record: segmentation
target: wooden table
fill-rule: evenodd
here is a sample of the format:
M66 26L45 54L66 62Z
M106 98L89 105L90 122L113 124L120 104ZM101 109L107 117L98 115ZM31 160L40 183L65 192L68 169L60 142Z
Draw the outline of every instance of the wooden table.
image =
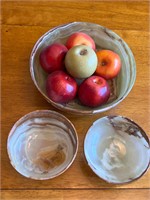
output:
M122 185L111 185L98 178L90 169L86 164L83 155L83 141L87 130L94 121L102 116L114 114L117 115L123 115L131 118L141 125L146 132L150 135L150 117L149 99L150 95L149 64L150 49L148 36L149 36L149 1L121 1L117 2L113 1L108 2L107 1L89 1L23 1L2 1L2 41L1 45L2 63L2 133L1 138L2 144L1 159L1 174L2 200L43 199L55 199L59 200L66 199L87 199L110 199L123 200L127 199L138 200L136 199L145 200L150 196L150 172L148 172L141 178L133 183ZM39 37L50 29L61 24L67 23L73 21L83 21L97 23L111 29L121 36L128 44L131 48L135 57L137 68L137 76L135 84L132 90L125 100L113 109L104 113L91 116L78 116L59 111L46 102L35 87L31 79L29 69L29 57L33 46ZM79 139L79 150L74 163L65 173L55 179L44 181L37 181L28 179L22 176L14 170L9 161L6 148L7 137L12 126L19 118L28 113L38 109L48 109L55 110L63 114L72 121L78 133Z

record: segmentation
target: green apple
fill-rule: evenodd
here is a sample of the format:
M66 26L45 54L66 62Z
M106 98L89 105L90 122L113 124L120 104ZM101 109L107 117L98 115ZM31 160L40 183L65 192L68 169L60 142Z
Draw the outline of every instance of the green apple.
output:
M65 63L66 69L69 74L75 78L86 78L92 75L95 71L97 67L98 61L97 56L95 52L91 47L84 45L79 45L72 47L67 53L65 59Z

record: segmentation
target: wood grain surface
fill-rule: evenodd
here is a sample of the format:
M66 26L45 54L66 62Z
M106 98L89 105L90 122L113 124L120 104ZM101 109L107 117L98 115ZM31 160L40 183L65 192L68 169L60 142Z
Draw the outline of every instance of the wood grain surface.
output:
M145 200L150 197L150 172L148 171L143 177L136 181L129 184L121 185L111 185L105 182L96 176L87 165L83 153L83 143L86 132L93 122L100 117L113 114L127 116L142 126L146 133L150 136L150 109L149 105L150 95L150 83L149 58L150 54L149 27L149 1L96 1L89 1L1 1L1 8L2 12L1 17L1 67L2 82L1 93L1 98L2 102L1 111L2 115L1 120L1 186L2 190L1 194L3 200L32 199L95 199L109 199L124 200L132 198L134 200L138 199ZM32 48L39 37L53 27L73 21L83 21L96 23L111 29L121 36L128 44L133 52L136 61L137 73L136 81L132 90L125 100L111 110L104 113L91 116L78 116L69 114L56 109L46 102L37 90L32 82L29 70L29 59ZM55 179L44 181L38 181L27 179L16 172L10 164L7 153L7 138L10 130L14 123L21 117L29 112L42 109L49 109L57 111L63 114L72 121L77 131L79 138L79 150L76 158L72 166L63 174Z

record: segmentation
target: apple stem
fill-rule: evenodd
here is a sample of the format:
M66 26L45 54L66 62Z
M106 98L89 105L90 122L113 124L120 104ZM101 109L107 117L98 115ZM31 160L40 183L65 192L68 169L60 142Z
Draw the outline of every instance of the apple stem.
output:
M103 83L99 80L93 80L93 82L99 85L101 85Z
M106 62L104 60L102 63L102 66L105 66L106 64Z
M87 54L87 50L86 49L82 49L84 50L81 50L80 55L86 55Z

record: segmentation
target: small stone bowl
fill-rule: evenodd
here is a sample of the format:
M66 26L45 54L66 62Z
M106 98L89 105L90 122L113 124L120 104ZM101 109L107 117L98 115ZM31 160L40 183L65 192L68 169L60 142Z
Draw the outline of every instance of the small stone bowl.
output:
M41 37L36 43L31 53L30 60L30 70L32 79L35 85L39 91L48 102L55 107L61 110L76 114L94 114L103 112L108 110L114 107L122 101L128 95L132 88L134 84L136 77L136 66L134 57L129 47L122 38L112 31L104 27L97 24L82 22L74 22L68 24L62 25L54 28L50 30ZM69 103L64 104L56 103L49 98L46 93L45 84L48 74L44 72L40 65L39 60L39 55L43 48L55 42L65 44L68 37L75 32L83 32L91 36L94 40L96 44L96 49L109 49L119 54L122 62L122 68L118 76L114 79L108 82L110 86L111 92L111 96L107 103L98 107L94 108L89 107L81 105L81 104L77 98Z
M86 135L84 142L84 151L87 162L89 166L97 176L109 183L116 184L122 184L131 182L138 179L148 170L150 163L150 142L148 137L142 128L133 121L125 117L119 116L108 116L99 119L95 121L89 129Z
M38 180L42 180L51 179L58 176L64 172L70 167L74 160L76 156L78 148L78 137L75 129L72 123L64 116L54 111L41 110L32 112L24 116L16 122L12 128L8 137L7 143L7 147L8 153L12 166L21 174L26 177Z

